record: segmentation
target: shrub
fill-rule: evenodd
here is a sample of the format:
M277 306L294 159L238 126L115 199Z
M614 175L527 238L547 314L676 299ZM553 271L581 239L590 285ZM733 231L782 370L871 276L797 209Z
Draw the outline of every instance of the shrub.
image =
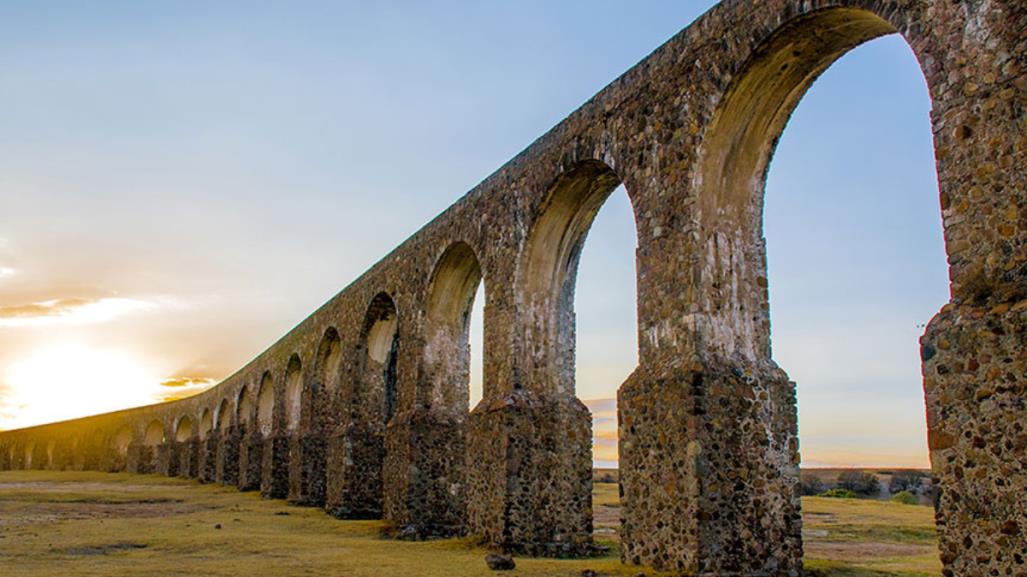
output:
M836 488L828 491L824 492L819 495L820 497L854 499L858 498L858 495L854 492L847 489Z
M818 478L814 476L810 476L801 479L801 494L804 496L813 496L821 494L825 489L822 481Z
M923 482L926 476L923 472L910 470L908 471L898 471L894 473L889 481L889 492L894 494L905 491L913 493L918 493L922 491Z
M902 504L909 505L919 505L919 500L914 494L909 491L901 491L891 496L891 501Z
M880 483L878 479L874 474L862 471L846 471L839 476L837 486L839 488L849 490L859 495L869 496L878 494L880 491Z

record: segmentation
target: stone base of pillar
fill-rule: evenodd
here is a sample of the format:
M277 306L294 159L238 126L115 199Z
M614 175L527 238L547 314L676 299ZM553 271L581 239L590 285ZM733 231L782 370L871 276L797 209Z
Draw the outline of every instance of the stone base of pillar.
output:
M198 469L198 480L203 483L211 483L215 481L218 442L218 435L214 433L209 433L206 439L200 441Z
M796 408L793 384L780 369L768 362L765 367L696 366L671 375L651 375L639 367L619 389L618 397L621 504L621 561L696 575L726 577L758 575L796 576L801 573L802 552Z
M525 391L516 391L503 398L484 400L470 413L467 442L467 491L468 532L476 536L489 546L511 552L543 556L580 556L593 554L591 494L592 487L591 414L581 402L572 396L544 399Z
M289 501L298 505L320 507L325 504L325 457L326 445L323 437L312 435L293 435L290 440L289 475Z
M128 446L125 470L131 473L143 474L152 473L154 470L153 463L154 459L153 448L148 446L133 443Z
M155 463L154 472L167 476L175 476L177 473L177 459L176 444L173 442L167 442L154 447L155 459Z
M462 415L450 415L423 409L397 414L390 422L385 434L384 497L384 517L390 522L394 536L405 539L420 539L456 536L464 533L466 513L465 495L466 473L466 422Z
M263 442L258 433L245 434L240 442L239 457L239 469L238 488L242 491L255 491L260 490L262 474L262 454Z
M265 498L285 499L288 495L288 471L289 441L287 436L281 435L267 438L263 441L262 459L261 494Z
M330 440L328 465L329 471L325 509L333 516L344 519L378 519L382 517L383 507L382 470L384 459L384 442L382 429L374 427L350 426Z
M178 457L179 461L178 476L185 478L193 478L197 476L197 466L199 450L199 440L191 439L179 444Z
M1027 301L987 308L947 305L930 323L920 342L928 418L928 441L932 462L941 555L946 575L1019 575L1024 573L1024 544L1027 539L1027 352Z
M236 485L238 481L239 463L239 436L238 431L233 428L226 431L221 432L218 443L217 454L217 458L215 470L215 482L224 485Z

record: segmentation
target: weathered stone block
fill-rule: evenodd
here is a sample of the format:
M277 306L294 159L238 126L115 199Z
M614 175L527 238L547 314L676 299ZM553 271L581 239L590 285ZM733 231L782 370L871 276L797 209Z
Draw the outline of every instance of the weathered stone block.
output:
M288 474L289 440L286 435L276 435L263 440L262 460L261 495L266 498L285 499L288 495Z
M261 484L263 460L262 455L263 441L258 432L254 431L241 439L240 448L238 488L243 491L255 491L260 489Z
M622 507L622 561L661 569L703 575L799 575L802 555L796 418L793 386L780 369L698 364L690 369L656 376L639 368L620 389L618 397Z
M947 306L930 323L921 342L933 479L941 555L948 575L1018 575L1024 571L1027 548L1027 426L1027 310L1027 300L1016 304L991 307Z
M575 556L593 554L591 493L592 485L591 438L591 416L587 408L575 397L541 398L521 389L498 399L484 399L470 414L467 444L468 508L468 532L489 545L507 551L546 556Z
M382 428L376 425L349 426L330 440L328 488L325 508L333 516L345 519L377 519L382 517L383 505L382 471L384 460L384 442Z
M385 519L391 523L394 536L406 539L421 539L462 535L465 529L466 505L465 417L420 408L415 410L397 414L387 426L385 442L386 456L384 471L384 495Z
M321 507L325 504L325 458L326 444L322 436L312 435L294 435L290 437L289 476L289 501L299 505Z

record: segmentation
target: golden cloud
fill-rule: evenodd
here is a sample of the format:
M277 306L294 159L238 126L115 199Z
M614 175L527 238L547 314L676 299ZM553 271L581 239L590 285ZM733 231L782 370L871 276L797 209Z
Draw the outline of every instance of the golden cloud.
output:
M134 299L112 298L69 298L41 301L22 305L4 306L0 307L0 327L34 326L56 324L90 324L104 322L129 313L151 308L153 304L148 302Z
M159 396L159 401L171 401L189 397L199 393L217 384L217 380L206 377L199 377L179 376L167 378L160 383L160 387L166 387L173 390Z

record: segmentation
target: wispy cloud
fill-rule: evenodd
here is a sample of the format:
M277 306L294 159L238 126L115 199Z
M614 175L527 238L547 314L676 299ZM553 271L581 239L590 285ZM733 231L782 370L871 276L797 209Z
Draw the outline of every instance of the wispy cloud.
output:
M204 377L198 377L180 376L166 379L160 383L161 387L168 389L167 392L163 393L159 396L159 401L169 401L176 400L192 396L201 392L217 384L217 380L212 378Z
M1 279L13 276L17 274L17 270L11 267L0 266L0 279Z
M92 324L106 322L124 315L153 308L155 304L144 300L112 297L108 298L72 298L56 299L25 304L0 307L0 327L15 327L60 324Z

